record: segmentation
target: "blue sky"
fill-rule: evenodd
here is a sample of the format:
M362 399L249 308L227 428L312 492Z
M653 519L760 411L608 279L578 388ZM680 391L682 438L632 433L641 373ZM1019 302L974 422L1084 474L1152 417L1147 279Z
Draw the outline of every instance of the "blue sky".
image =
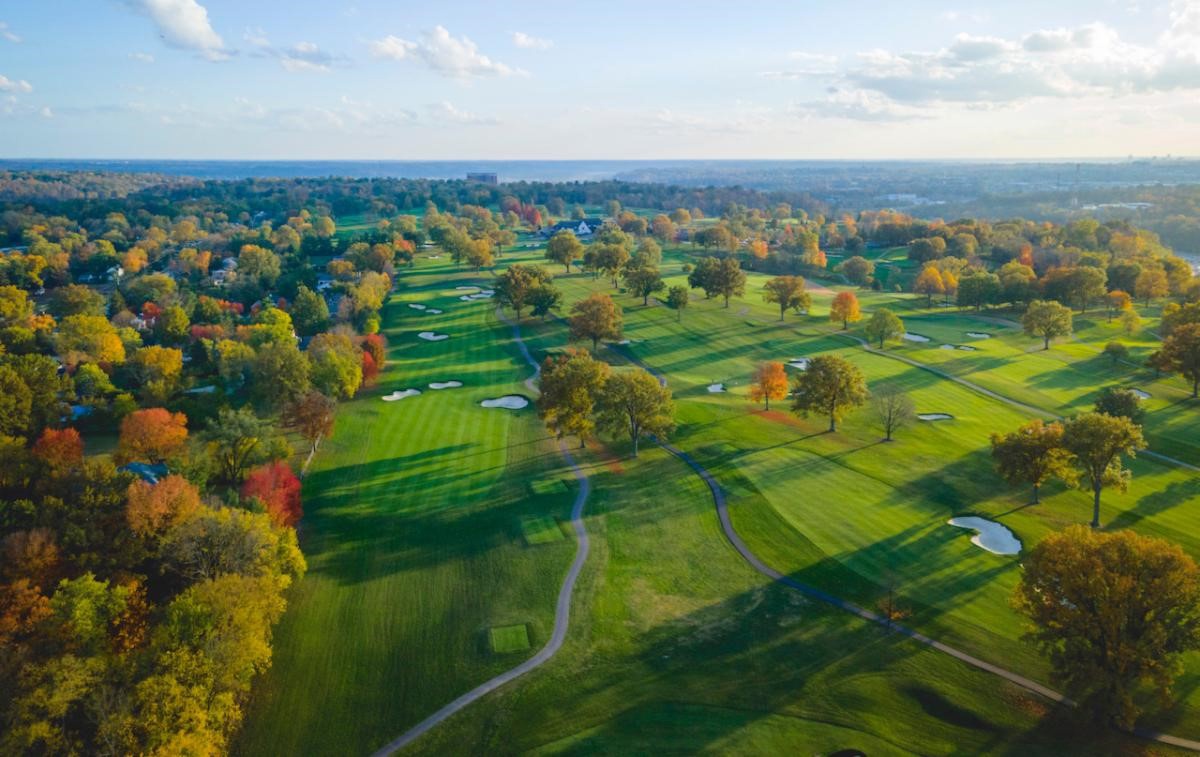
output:
M987 158L1200 154L1200 0L1093 2L706 2L503 3L178 0L48 0L0 5L0 157L439 159L588 158Z

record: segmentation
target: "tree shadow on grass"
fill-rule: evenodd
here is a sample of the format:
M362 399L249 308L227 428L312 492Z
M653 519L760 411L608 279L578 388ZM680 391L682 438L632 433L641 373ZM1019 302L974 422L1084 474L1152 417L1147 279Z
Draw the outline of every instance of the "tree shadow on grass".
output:
M1131 509L1123 510L1107 524L1106 529L1113 530L1134 527L1144 519L1153 517L1184 503L1200 498L1200 478L1190 478L1185 480L1173 482L1158 490L1141 497Z

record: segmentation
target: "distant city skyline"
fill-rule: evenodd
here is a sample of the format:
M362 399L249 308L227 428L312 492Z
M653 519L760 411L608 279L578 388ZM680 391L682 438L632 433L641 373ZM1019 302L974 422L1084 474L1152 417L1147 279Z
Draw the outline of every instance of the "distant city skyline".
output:
M569 4L551 13L536 3L432 3L403 7L383 1L266 3L225 0L67 0L13 5L0 11L0 157L313 160L744 159L1070 159L1200 155L1200 0L1157 2L965 3L945 2L805 4L700 2L683 7L615 0L601 5Z

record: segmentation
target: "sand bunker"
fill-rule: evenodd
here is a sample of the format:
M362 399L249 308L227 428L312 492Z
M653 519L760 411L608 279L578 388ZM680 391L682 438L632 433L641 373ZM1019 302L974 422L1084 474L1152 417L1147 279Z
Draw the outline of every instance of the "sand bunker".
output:
M443 310L432 308L428 308L423 311L427 314L442 314Z
M1149 393L1143 390L1135 388L1130 389L1139 399L1144 400L1150 399L1152 395Z
M449 338L449 335L445 334L440 334L429 331L423 331L418 334L419 338L430 341L441 341Z
M946 350L955 350L957 346L950 344L943 344L939 346L939 349Z
M494 296L494 292L489 293L487 292L477 292L477 293L462 295L458 298L463 301L470 301L490 299Z
M451 388L458 388L463 386L462 382L454 380L441 382L433 382L428 385L430 389L437 390L441 390Z
M959 345L955 348L959 350L970 351L977 351L977 348L969 345Z
M426 310L426 305L418 303L408 303L408 307L413 309L420 310Z
M498 398L486 399L480 402L481 406L487 408L520 409L527 407L530 401L525 397L520 395L506 395Z
M969 337L976 339L986 339L991 338L992 334L985 332L977 332L969 331L965 333Z
M1017 555L1021 550L1021 543L1008 528L997 522L974 516L952 517L947 523L952 526L977 531L976 535L971 538L972 543L985 550L1000 555Z
M797 358L788 361L787 365L798 370L806 371L809 366L809 358Z
M476 286L457 286L454 290L461 291L475 291L480 288Z
M914 342L920 342L922 343L931 341L930 338L919 334L909 332L905 332L902 336L903 339Z
M411 389L399 390L395 391L388 395L385 395L381 398L386 402L401 400L409 397L416 396L421 394L420 390L409 388Z
M725 384L721 383L713 383L707 386L707 391L710 393L722 393L726 392Z
M917 415L917 418L922 421L932 421L951 420L954 416L944 413L923 413Z
M623 339L619 341L616 343L619 345L628 345L632 344L632 340L628 339Z

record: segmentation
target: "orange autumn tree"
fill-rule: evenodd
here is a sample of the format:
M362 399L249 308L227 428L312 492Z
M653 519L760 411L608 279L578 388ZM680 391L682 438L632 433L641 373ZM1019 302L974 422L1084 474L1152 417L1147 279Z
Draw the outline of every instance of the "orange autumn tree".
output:
M838 293L833 300L830 313L830 320L834 322L841 321L844 329L848 329L848 323L861 320L861 313L858 300L854 292L844 291Z
M280 525L295 526L302 516L301 483L287 463L282 461L275 461L252 470L243 484L240 491L242 497L247 499L256 498L262 502L273 521Z
M780 362L772 362L761 363L755 371L750 388L750 396L753 401L764 400L764 409L769 410L769 404L772 399L779 400L786 398L789 386L784 365Z
M186 445L188 434L186 426L187 418L183 413L172 413L162 408L150 408L135 411L126 416L121 422L116 458L120 464L137 461L158 463L182 453Z
M32 447L32 455L44 464L52 473L57 474L81 465L83 460L84 446L82 438L74 428L56 429L46 428Z
M761 239L755 239L748 244L748 249L753 258L757 260L765 260L768 254L768 245L766 241Z
M169 475L154 485L142 480L133 482L127 492L126 518L131 530L140 536L159 534L185 521L201 508L200 495L195 486L179 475Z

